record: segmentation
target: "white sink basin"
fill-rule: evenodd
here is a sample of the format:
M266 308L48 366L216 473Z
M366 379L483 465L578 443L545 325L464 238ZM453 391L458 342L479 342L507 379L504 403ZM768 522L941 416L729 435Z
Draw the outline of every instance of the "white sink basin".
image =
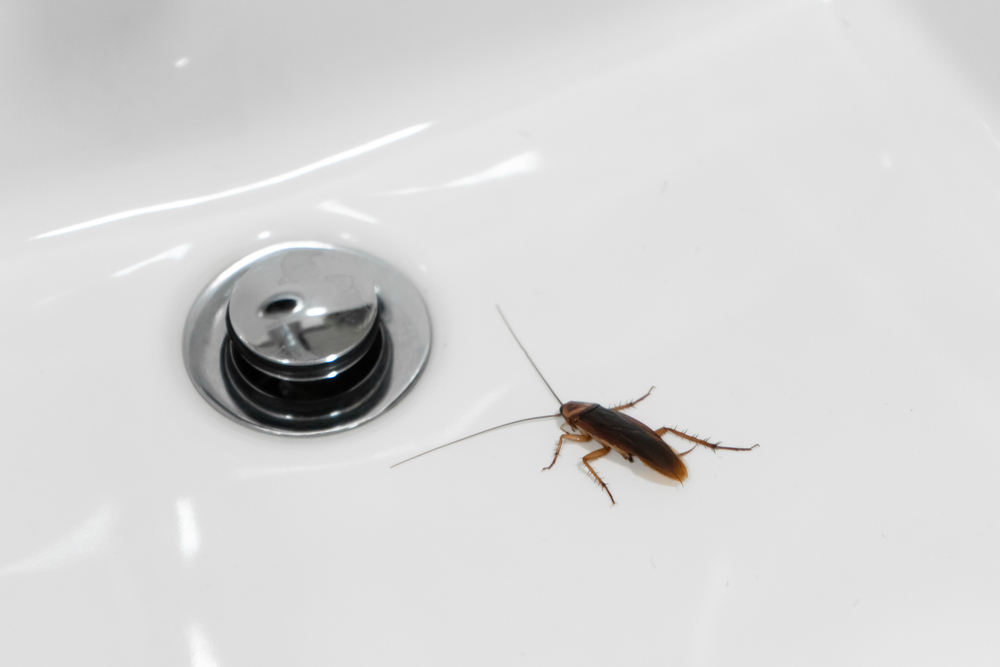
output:
M2 340L6 426L0 469L0 665L655 665L998 664L1000 599L996 413L1000 392L998 242L1000 151L999 15L992 4L886 1L403 3L104 3L60 6L17 0L0 7L2 172L0 276L8 287ZM218 415L190 385L180 353L182 328L193 299L225 266L266 245L301 240L355 247L392 263L422 289L435 330L430 362L413 391L385 416L348 433L302 441L253 432ZM616 404L658 387L632 414L652 427L677 426L757 449L752 454L692 452L683 488L615 455L594 462L619 504L588 480L578 459L596 447L568 442L556 467L543 473L559 433L556 420L502 429L390 470L391 463L503 421L555 412L555 403L496 315L498 303L562 399Z

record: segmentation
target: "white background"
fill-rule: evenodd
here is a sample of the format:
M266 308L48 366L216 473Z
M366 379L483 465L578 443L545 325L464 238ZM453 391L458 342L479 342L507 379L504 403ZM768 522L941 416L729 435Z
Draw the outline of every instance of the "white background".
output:
M219 1L142 7L108 1L79 16L22 1L5 6L3 198L0 273L7 288L2 333L5 431L0 469L0 663L49 665L604 664L655 665L995 664L1000 657L997 498L998 236L1000 153L997 86L982 63L996 60L996 9L960 2L946 20L927 7L889 2L608 3L261 5L245 10ZM429 365L410 395L384 418L348 434L296 442L248 431L216 414L189 385L180 356L180 333L191 301L220 270L259 247L290 240L333 241L378 255L407 273L425 293L436 335ZM693 452L683 488L613 454L595 464L619 501L614 507L578 464L588 447L569 442L555 468L542 474L559 433L556 420L502 430L390 470L389 464L467 433L557 407L498 319L498 303L562 399L616 404L658 387L632 414L652 427L677 426L739 446L762 445L750 454ZM374 149L341 154L418 125L420 130Z

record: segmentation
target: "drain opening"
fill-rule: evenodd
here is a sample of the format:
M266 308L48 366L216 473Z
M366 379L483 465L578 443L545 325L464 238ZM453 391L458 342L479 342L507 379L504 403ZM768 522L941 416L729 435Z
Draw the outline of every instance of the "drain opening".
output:
M312 429L327 424L333 424L364 412L382 395L391 368L392 348L380 325L376 329L373 343L366 353L352 365L329 378L294 380L269 374L254 366L232 338L226 339L222 372L231 393L247 411L269 424L292 429Z

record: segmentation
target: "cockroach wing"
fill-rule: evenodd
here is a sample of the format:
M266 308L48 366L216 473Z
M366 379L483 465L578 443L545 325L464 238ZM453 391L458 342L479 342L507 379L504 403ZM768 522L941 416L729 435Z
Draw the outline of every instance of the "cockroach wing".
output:
M686 467L680 457L648 426L629 416L600 406L579 415L576 426L602 444L610 446L621 453L627 458L632 455L638 458L650 468L670 478L683 482L687 477Z

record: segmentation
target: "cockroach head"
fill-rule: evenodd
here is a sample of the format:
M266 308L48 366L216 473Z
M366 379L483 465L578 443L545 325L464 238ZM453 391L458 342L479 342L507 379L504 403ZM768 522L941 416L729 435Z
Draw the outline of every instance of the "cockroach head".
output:
M571 425L576 422L581 415L597 406L595 403L586 403L570 401L564 404L560 407L560 413L567 423Z

